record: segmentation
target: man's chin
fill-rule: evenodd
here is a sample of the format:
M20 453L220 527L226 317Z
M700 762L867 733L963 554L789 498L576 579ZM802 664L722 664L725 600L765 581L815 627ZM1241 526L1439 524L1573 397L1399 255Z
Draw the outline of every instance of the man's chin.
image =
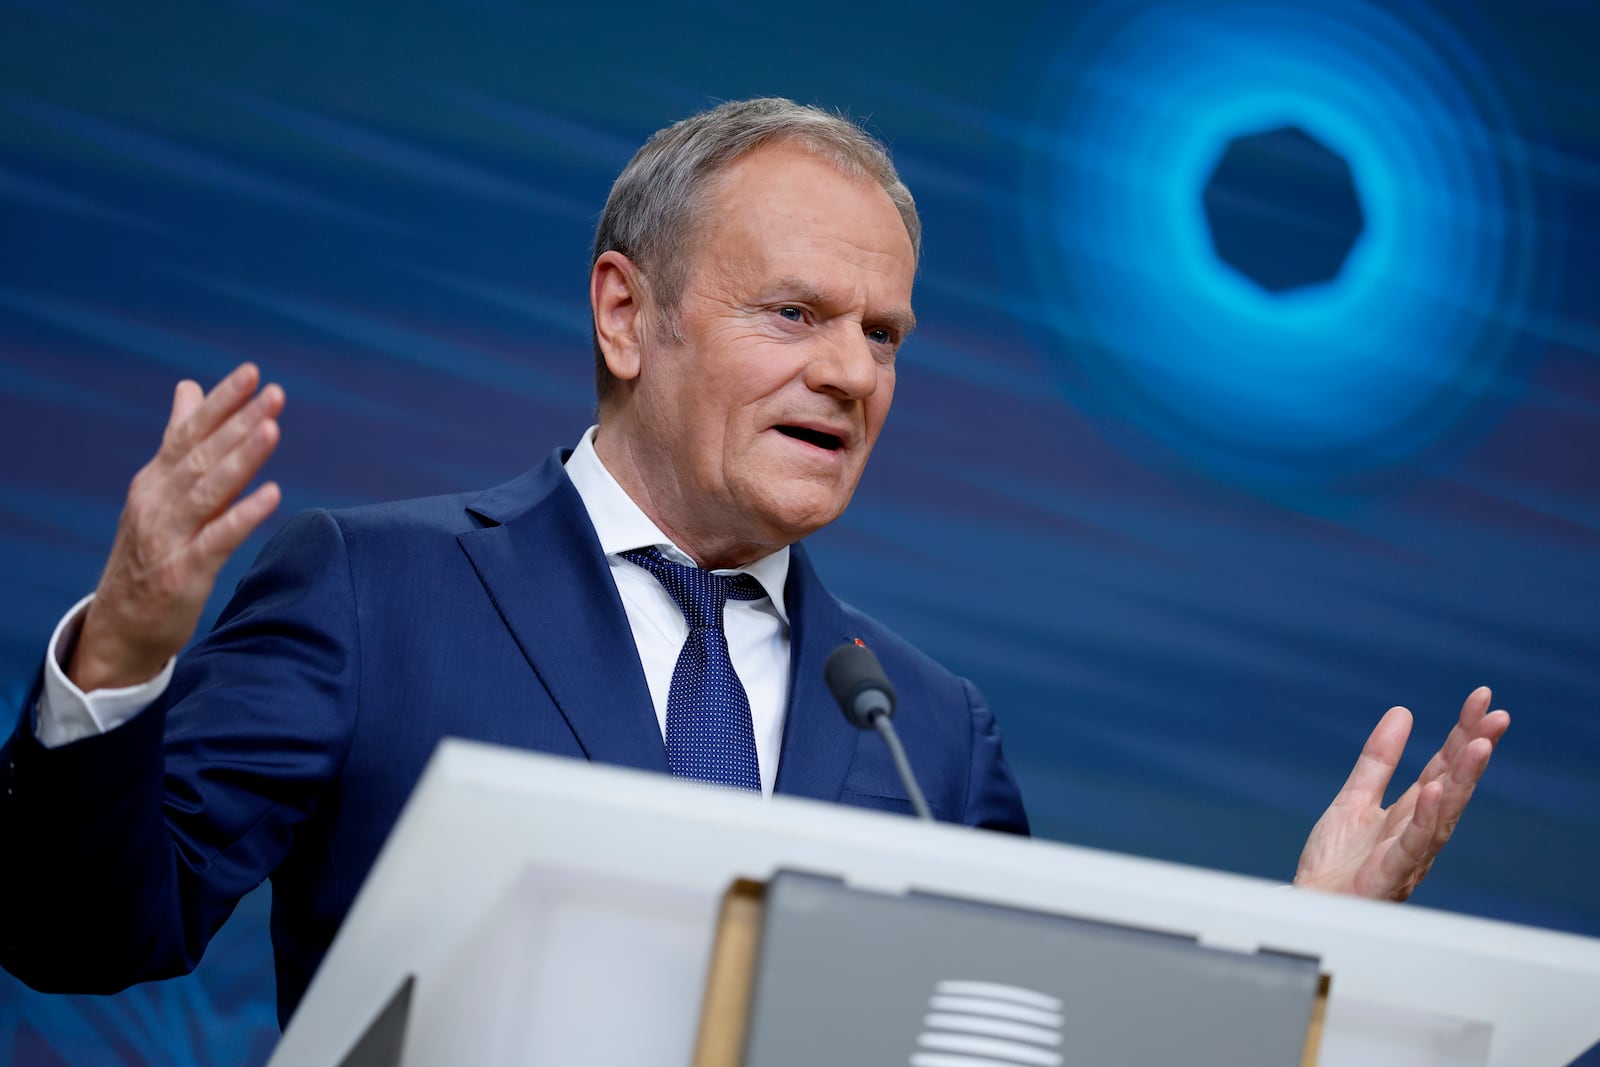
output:
M787 500L767 509L770 525L775 535L775 540L784 544L791 544L799 541L837 520L844 512L849 501L849 494L831 494L825 497L808 501Z

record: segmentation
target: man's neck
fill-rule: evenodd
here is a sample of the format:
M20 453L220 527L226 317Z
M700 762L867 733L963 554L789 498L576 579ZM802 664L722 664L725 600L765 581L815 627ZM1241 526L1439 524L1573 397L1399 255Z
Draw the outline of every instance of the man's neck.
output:
M786 546L782 543L768 544L705 536L674 520L674 508L664 507L652 489L656 480L646 476L624 434L607 431L603 420L596 432L593 442L596 455L605 469L634 503L669 540L704 570L737 570Z

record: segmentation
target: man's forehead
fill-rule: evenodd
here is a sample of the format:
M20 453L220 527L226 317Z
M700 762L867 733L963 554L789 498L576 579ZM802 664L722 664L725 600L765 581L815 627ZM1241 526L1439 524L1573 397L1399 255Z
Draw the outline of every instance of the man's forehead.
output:
M757 148L723 170L699 204L692 243L682 249L690 256L689 285L707 285L742 303L781 300L837 307L861 307L874 322L907 334L916 322L910 306L916 255L903 219L887 192L869 175L851 173L802 144L782 143Z
M706 186L700 205L700 228L728 218L730 213L751 200L758 219L794 205L797 213L802 213L830 190L846 189L878 199L895 220L895 231L904 234L908 246L913 245L907 223L886 189L873 177L799 141L782 141L757 147L728 163Z

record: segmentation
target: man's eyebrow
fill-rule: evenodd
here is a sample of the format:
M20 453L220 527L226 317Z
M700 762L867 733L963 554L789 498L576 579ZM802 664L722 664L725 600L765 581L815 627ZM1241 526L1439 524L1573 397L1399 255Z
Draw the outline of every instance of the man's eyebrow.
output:
M776 278L766 289L775 298L793 299L798 302L812 304L823 304L829 302L829 297L813 284L797 277Z
M797 277L784 277L774 281L767 289L773 298L792 299L798 302L822 306L830 302L830 297L812 283ZM889 328L902 338L910 334L916 327L916 317L910 309L881 312L870 316L873 325L881 325Z
M913 311L907 310L886 312L875 316L875 320L888 327L902 340L909 336L916 326L916 318Z

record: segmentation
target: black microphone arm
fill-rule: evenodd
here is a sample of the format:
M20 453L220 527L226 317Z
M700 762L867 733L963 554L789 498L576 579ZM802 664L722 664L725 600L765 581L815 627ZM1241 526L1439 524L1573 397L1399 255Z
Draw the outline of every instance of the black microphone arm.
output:
M916 816L922 820L933 821L933 816L917 783L901 743L891 721L896 701L896 695L875 654L863 645L854 642L841 645L831 653L825 665L825 679L847 719L859 729L874 729L885 739Z

